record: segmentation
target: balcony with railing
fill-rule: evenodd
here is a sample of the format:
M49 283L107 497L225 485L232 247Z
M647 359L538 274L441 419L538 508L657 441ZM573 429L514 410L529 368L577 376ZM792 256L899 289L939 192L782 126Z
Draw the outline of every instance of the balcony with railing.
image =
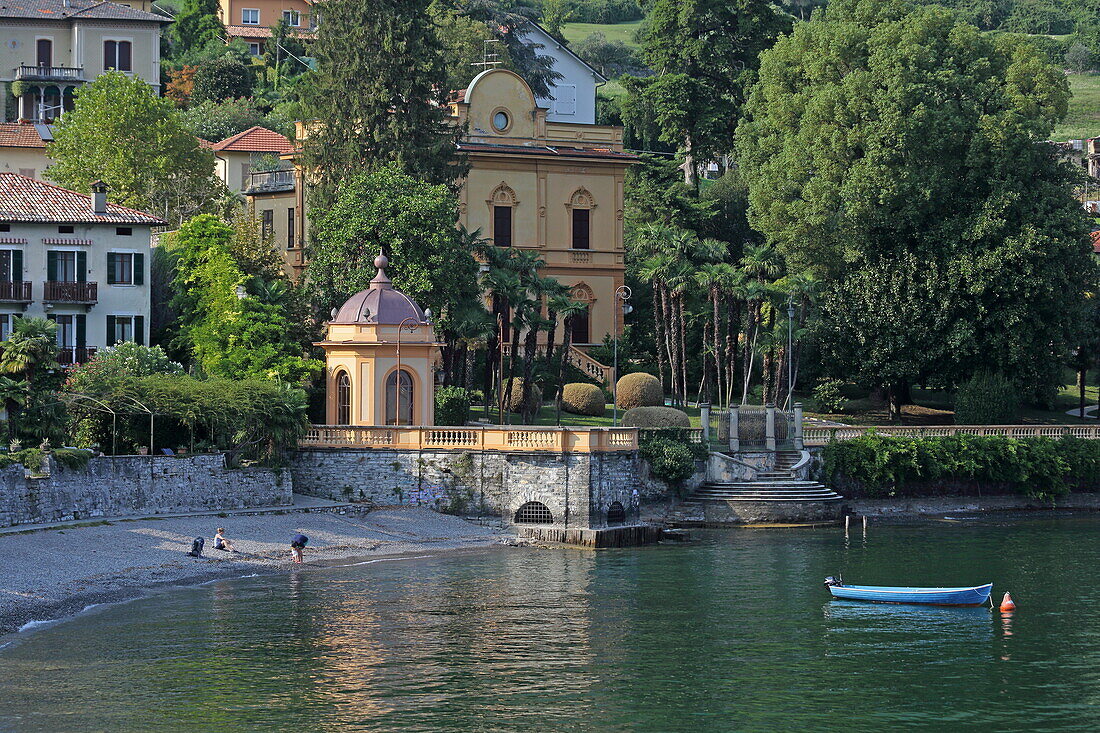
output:
M30 303L32 301L31 292L31 282L23 281L18 281L14 282L0 282L0 302Z
M93 304L98 301L97 282L62 282L46 281L44 285L43 301L50 302L85 304Z
M84 82L83 68L78 67L22 65L15 69L15 80L28 81L57 82Z
M293 191L295 187L295 171L290 169L272 171L254 172L250 173L250 179L245 190L246 194Z
M62 366L70 366L82 364L90 360L96 354L96 347L92 346L63 346L59 347L58 362Z

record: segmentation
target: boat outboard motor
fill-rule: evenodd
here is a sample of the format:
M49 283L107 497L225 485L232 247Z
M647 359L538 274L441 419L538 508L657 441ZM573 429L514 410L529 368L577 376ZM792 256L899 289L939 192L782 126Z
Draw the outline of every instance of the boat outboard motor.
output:
M202 557L205 542L203 537L196 537L193 541L191 550L188 554L194 557Z
M832 576L829 576L825 578L824 583L826 587L834 586L841 587L843 583Z

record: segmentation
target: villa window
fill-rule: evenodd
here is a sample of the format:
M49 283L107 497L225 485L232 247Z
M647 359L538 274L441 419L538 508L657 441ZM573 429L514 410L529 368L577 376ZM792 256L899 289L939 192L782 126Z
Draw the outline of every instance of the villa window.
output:
M107 283L114 285L139 285L143 284L144 255L140 253L122 253L108 252L107 257Z
M106 333L108 345L112 345L122 342L134 342L140 345L144 345L144 316L107 315L106 320Z
M86 253L82 251L78 252L70 251L47 251L47 281L52 282L86 282Z
M259 57L262 53L261 44L253 42L248 44L249 52L251 56L255 57Z
M132 43L129 41L117 41L109 40L104 42L104 70L132 71Z
M283 10L283 19L288 26L298 27L301 23L300 12L296 10Z
M385 424L390 425L411 425L413 421L413 382L411 374L407 371L401 369L400 373L396 371L391 372L386 381L385 396Z
M572 211L572 248L577 249L586 250L590 249L590 209L584 208L574 208Z
M43 38L36 41L36 62L38 66L43 66L47 67L52 66L52 40Z
M274 210L264 210L262 212L261 235L262 241L268 241L273 237L274 229L273 218Z
M12 321L15 316L14 314L0 314L0 340L7 340L11 333Z
M586 308L585 312L574 315L571 320L571 336L573 344L585 344L590 343L590 319L589 310Z
M290 249L295 247L295 207L291 207L287 209L287 248Z
M351 383L350 378L347 372L341 372L337 379L337 424L342 425L351 425Z
M20 250L0 250L0 282L4 283L23 282L23 252Z
M493 208L493 240L495 245L499 247L512 247L512 206L507 206L495 205Z
M241 23L244 25L259 25L260 21L259 15L260 13L259 9L250 9L246 8L242 10L242 18Z

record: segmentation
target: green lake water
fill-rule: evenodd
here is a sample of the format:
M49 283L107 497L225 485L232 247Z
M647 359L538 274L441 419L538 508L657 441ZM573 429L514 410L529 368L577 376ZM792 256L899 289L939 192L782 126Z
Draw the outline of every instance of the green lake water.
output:
M697 542L622 550L514 549L306 570L288 575L245 578L174 590L99 611L25 635L0 651L0 731L115 731L679 731L780 730L1087 730L1100 728L1100 519L935 521L905 526L872 525L866 542L857 529L847 542L841 528L696 532ZM821 580L840 571L850 583L967 586L993 580L995 598L1010 589L1020 608L1009 620L989 610L882 606L830 601Z

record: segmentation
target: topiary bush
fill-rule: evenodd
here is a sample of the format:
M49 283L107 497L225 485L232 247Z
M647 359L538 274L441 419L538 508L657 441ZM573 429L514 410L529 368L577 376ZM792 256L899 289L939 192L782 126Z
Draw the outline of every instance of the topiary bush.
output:
M511 381L512 386L505 409L513 413L529 412L533 413L537 411L541 405L541 395L538 389L533 385L525 387L523 378L515 377Z
M985 371L977 373L957 391L955 403L955 424L1011 424L1015 422L1019 410L1018 389L1014 383L1003 375Z
M616 401L619 409L626 411L641 407L663 406L664 402L663 390L659 380L651 374L640 372L624 375L616 383Z
M623 426L645 428L673 428L678 427L687 428L691 426L690 419L686 413L678 409L669 407L645 406L632 408L624 414L621 421Z
M598 386L587 383L570 383L563 386L562 399L562 409L566 412L572 414L599 417L605 414L605 396L603 390Z
M437 390L435 394L435 426L458 426L465 425L469 417L471 401L471 396L468 389L455 386L446 386Z
M680 484L694 473L695 456L691 448L680 442L666 437L647 441L640 446L639 451L641 456L649 465L651 475L673 485Z

